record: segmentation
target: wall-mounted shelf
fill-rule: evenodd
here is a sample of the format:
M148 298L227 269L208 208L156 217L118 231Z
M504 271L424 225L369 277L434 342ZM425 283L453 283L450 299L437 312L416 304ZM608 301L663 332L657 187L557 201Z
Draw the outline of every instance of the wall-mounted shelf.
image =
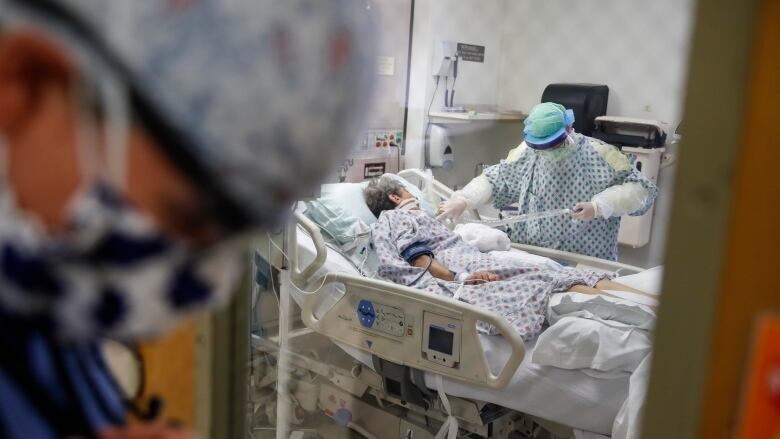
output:
M430 123L459 123L482 122L504 122L521 121L525 119L528 115L521 112L495 112L479 111L457 112L447 112L435 111L430 113Z

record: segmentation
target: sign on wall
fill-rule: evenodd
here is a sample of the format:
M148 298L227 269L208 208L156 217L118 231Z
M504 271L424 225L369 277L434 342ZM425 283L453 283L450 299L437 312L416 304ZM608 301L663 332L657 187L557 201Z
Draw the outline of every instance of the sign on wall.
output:
M457 46L458 55L461 61L466 61L484 63L485 53L485 46L462 43L458 43Z

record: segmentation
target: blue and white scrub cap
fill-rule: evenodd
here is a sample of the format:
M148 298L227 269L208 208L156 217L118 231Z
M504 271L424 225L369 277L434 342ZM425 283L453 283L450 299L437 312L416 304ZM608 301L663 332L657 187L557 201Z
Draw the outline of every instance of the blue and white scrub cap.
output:
M566 138L566 129L573 124L575 120L573 111L564 107L560 104L549 102L536 104L524 122L524 128L525 142L529 147L540 150L549 149L561 143Z
M81 48L126 86L132 111L174 163L215 200L216 206L234 228L277 224L286 217L292 202L316 189L352 146L371 92L373 44L370 17L363 0L3 0L1 5L47 21L39 29L57 33Z

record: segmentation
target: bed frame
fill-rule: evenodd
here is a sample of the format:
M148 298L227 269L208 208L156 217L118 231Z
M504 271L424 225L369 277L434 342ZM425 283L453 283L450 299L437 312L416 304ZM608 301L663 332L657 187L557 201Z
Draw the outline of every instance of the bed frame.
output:
M340 273L326 273L323 278L318 276L327 256L327 247L318 226L301 213L295 213L295 219L282 234L258 242L258 249L272 248L266 240L274 239L282 244L285 255L257 252L255 272L267 271L269 264L278 271L279 298L277 320L260 334L253 334L251 340L253 355L250 395L256 421L267 421L269 427L260 427L253 421L253 437L273 431L277 439L287 439L293 429L296 436L345 437L338 425L368 438L432 438L448 417L436 393L425 386L421 374L426 371L479 386L499 389L511 379L524 356L524 343L499 316L462 302L383 281ZM571 437L571 429L492 404L449 396L452 416L456 417L461 433L484 438L538 438L561 439ZM557 260L568 265L631 274L643 271L638 267L550 249L514 244L514 248ZM500 372L490 370L476 330L478 320L498 327L513 350ZM299 310L289 294L293 285L314 288L337 284L344 293L341 299L322 315L316 315L319 296L309 295ZM418 184L429 181L428 189L439 199L447 199L453 192L418 169L403 170L399 175ZM429 350L435 327L437 332L446 325L460 347L459 353ZM316 251L315 259L304 267L299 266L297 228L301 228L312 237ZM336 347L335 343L368 353L373 359L373 367L368 367ZM374 317L361 313L361 306L371 303ZM307 418L319 427L306 429L301 418ZM255 282L254 297L259 297L262 288ZM272 278L270 293L276 294ZM472 210L471 215L479 218L481 214ZM379 315L387 316L380 326Z

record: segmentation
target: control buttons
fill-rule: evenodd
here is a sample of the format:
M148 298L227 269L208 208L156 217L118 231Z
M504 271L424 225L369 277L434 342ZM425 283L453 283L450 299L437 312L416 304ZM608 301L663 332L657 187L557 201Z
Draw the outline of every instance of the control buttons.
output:
M358 303L357 312L360 322L364 327L371 328L375 321L376 313L373 305L370 301L363 299Z
M405 329L406 326L404 312L399 308L372 302L366 299L361 299L357 306L357 312L358 318L362 326L382 332L397 337L403 337L407 331Z

